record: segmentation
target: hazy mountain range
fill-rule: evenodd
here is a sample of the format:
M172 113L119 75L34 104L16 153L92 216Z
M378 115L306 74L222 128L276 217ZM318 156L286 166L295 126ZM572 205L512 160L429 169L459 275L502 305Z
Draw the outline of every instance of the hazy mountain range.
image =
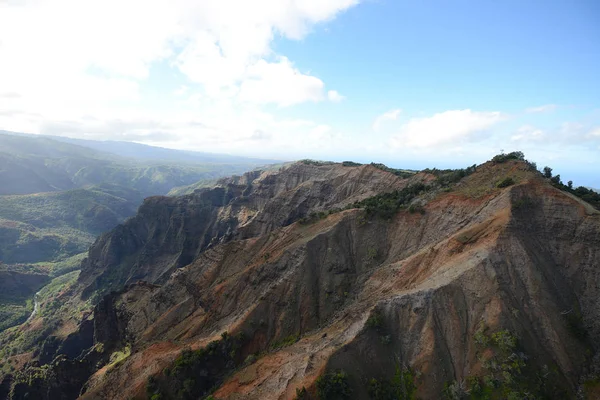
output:
M98 235L112 228L134 214L145 197L155 195L165 195L175 188L211 182L221 177L238 174L275 161L214 154L171 150L125 142L104 142L13 133L0 131L0 261L6 265L27 264L12 268L13 274L8 282L16 282L15 271L54 276L77 268L82 257L78 255L86 251ZM24 317L26 309L33 307L24 303L23 298L33 293L27 292L16 297L12 309L21 307L20 318ZM13 320L12 316L3 315L0 308L0 330L7 318ZM31 291L35 286L25 285Z

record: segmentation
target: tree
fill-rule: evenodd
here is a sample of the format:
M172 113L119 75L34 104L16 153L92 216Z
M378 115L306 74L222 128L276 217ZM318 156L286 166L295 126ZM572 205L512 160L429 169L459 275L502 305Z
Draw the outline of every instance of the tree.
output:
M547 166L543 168L543 173L544 177L549 179L552 178L552 168L551 168Z
M570 181L568 181L567 185L570 190L574 189L573 188L573 183L570 179Z

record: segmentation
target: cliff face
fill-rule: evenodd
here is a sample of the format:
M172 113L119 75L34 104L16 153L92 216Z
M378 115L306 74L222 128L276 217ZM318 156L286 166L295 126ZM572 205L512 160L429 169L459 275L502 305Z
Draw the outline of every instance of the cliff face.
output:
M593 399L599 363L596 355L600 341L600 307L597 300L600 283L600 213L578 199L552 187L523 162L497 164L487 163L450 189L425 191L414 202L425 207L400 210L390 221L368 215L364 210L351 208L303 222L297 220L311 213L339 208L374 195L432 180L425 173L405 180L370 166L351 167L296 164L280 172L251 174L219 182L219 187L178 198L154 198L147 200L138 215L96 242L78 281L88 294L99 287L123 288L104 299L95 309L94 343L106 345L104 361L96 361L82 390L83 399L125 399L152 396L198 398L211 392L218 399L332 398L330 393L351 393L353 399L386 398L390 393L427 399L460 398L477 393L519 398L575 398L577 392ZM497 181L510 175L517 184L499 190ZM338 372L344 387L327 380L328 373ZM109 354L129 353L117 363ZM80 359L90 363L90 351Z
M142 280L153 282L164 282L174 270L189 264L205 250L211 246L234 239L254 237L267 233L278 227L285 226L313 212L342 207L380 192L404 187L409 182L371 166L352 167L307 165L298 163L277 172L251 172L239 177L221 180L215 188L200 190L193 194L180 197L152 197L145 200L137 215L111 232L100 237L90 251L88 259L82 266L80 281L85 286L84 297L98 289L107 290L121 288L125 284ZM417 176L412 179L417 181L425 177Z

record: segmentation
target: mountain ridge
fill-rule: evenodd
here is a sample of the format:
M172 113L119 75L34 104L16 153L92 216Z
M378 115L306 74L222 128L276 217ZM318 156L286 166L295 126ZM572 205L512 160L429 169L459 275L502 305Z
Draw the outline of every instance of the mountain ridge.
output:
M32 384L19 377L11 384L15 393L59 393L60 376L73 368L73 359L79 360L79 376L68 393L85 398L194 398L211 395L218 399L325 398L351 393L353 398L381 398L391 391L424 398L453 398L478 391L515 396L574 396L579 389L593 396L598 365L599 310L596 299L600 276L600 212L572 194L559 190L528 163L508 159L457 172L423 172L406 179L372 166L312 165L301 163L269 173L253 172L226 180L220 186L177 198L159 197L147 199L139 215L97 240L83 264L83 271L65 301L76 301L77 293L106 293L80 325L63 332L51 367L56 373ZM205 378L196 378L199 370L206 371Z

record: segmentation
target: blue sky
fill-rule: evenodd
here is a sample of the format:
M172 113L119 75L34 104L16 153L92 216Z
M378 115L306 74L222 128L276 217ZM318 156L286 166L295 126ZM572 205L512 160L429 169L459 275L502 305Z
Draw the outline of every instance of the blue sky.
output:
M566 180L600 188L600 2L552 0L540 1L390 1L323 0L319 1L240 0L127 2L126 6L115 0L88 3L85 7L75 0L58 0L0 4L0 129L99 139L129 140L161 146L288 159L311 158L384 162L401 168L458 167L483 162L500 151L522 150L540 166L550 165ZM39 29L27 29L33 22Z

